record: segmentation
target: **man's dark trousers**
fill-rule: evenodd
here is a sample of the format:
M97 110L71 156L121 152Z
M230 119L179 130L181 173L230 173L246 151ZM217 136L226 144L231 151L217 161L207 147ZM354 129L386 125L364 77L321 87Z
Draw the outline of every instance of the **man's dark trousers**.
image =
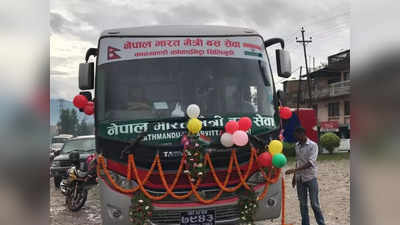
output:
M315 218L318 224L319 225L325 225L324 219L320 208L318 196L318 183L316 178L313 178L313 179L305 182L297 181L296 186L297 186L297 190L298 198L300 202L300 208L302 220L302 225L310 225L308 210L308 193L310 194L311 206L313 210Z

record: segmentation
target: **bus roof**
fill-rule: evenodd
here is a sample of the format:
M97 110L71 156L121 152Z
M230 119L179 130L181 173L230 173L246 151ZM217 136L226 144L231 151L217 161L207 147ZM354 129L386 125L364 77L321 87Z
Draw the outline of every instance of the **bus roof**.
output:
M106 30L102 32L101 37L108 36L165 36L169 37L188 36L250 36L259 35L256 31L248 28L238 27L219 26L211 25L158 25L154 26L145 26L139 27L121 28Z

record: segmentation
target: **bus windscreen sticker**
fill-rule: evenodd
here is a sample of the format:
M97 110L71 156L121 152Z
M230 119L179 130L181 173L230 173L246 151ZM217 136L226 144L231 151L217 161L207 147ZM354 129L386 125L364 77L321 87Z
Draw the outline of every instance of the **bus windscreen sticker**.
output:
M252 59L266 59L266 54L263 43L261 38L256 36L249 36L247 37L190 37L168 38L114 38L116 37L103 38L100 42L99 65L106 63L117 61L150 58L175 57L228 57Z

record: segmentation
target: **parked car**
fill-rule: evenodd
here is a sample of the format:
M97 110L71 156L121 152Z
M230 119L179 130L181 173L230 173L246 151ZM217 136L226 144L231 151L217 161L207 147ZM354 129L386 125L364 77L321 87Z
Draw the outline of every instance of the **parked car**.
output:
M50 156L49 157L51 162L57 155L58 155L63 146L65 142L73 137L73 135L67 134L60 134L53 137L52 136L51 143L49 151Z
M54 184L56 188L60 188L60 182L62 181L63 177L67 175L67 170L74 164L69 158L69 154L75 151L79 152L80 156L81 168L87 168L86 161L90 155L95 154L95 140L94 135L89 135L87 136L80 136L67 140L60 151L58 156L55 157L50 168L50 172L52 177L54 177Z

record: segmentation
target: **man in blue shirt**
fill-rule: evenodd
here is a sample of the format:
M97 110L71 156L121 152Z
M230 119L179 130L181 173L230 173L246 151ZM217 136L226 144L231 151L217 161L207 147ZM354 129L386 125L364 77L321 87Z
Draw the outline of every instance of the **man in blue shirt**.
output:
M298 198L300 202L300 210L302 218L302 225L309 225L308 204L307 200L308 198L308 192L310 195L311 206L314 212L314 215L318 225L325 225L324 219L321 211L318 196L317 168L316 162L318 154L318 145L306 136L305 128L299 127L294 131L294 135L297 141L295 148L296 150L296 168L287 170L285 174L294 174L292 182L293 189L297 184L297 190Z

